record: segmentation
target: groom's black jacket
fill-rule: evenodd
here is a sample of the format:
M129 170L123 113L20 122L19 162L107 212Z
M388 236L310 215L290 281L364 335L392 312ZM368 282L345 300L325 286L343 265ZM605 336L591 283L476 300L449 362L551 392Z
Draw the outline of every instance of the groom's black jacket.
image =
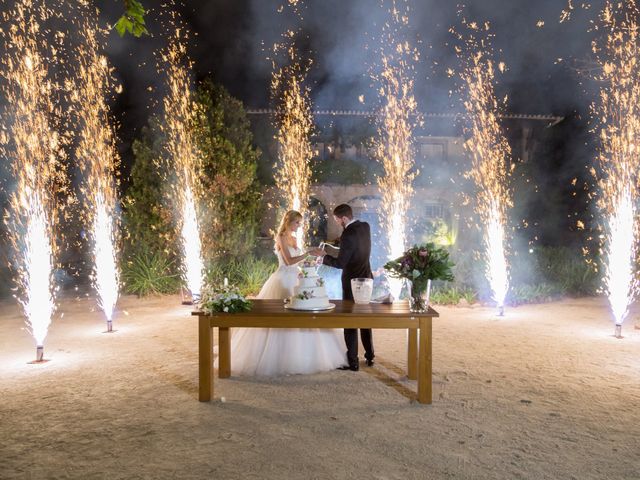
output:
M352 301L353 297L351 286L351 279L358 278L373 278L370 265L371 241L370 227L368 223L356 220L347 226L342 233L340 240L340 249L337 259L326 254L323 258L323 264L336 268L343 269L342 276L343 299Z

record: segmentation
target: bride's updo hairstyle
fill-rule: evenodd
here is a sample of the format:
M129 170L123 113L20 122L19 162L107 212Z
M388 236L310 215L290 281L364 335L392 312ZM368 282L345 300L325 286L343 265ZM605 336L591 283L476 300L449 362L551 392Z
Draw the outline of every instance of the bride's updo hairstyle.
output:
M295 210L290 210L285 213L282 219L278 228L277 235L278 237L283 236L286 232L290 224L298 220L302 220L303 218L302 214Z

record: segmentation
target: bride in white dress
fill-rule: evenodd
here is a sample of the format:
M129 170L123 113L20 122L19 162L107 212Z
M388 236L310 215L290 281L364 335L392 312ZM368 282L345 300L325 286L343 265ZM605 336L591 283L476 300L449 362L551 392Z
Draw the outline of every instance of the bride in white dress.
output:
M238 328L233 330L231 341L231 369L233 375L270 376L289 374L307 374L335 369L346 364L345 346L343 337L340 331L333 329ZM278 268L267 280L256 298L261 299L284 299L293 295L293 287L298 283L298 264L306 258L308 253L298 248L294 234L302 225L302 216L299 212L292 210L285 213L276 236L275 246L279 264Z

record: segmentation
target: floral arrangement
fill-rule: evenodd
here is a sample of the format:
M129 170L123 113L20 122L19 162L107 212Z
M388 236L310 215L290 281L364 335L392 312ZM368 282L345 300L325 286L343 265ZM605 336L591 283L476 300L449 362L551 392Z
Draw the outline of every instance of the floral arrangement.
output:
M298 274L298 278L306 278L310 275L309 274L306 270L302 269L301 268Z
M242 295L237 287L230 285L226 285L218 287L207 286L203 290L199 306L205 314L222 313L232 313L245 312L251 309L251 302Z
M298 294L295 298L297 298L301 300L307 300L313 298L313 292L311 291L307 291L305 290Z
M398 278L406 278L412 282L412 291L417 292L426 291L429 280L443 280L452 281L454 278L452 272L453 262L450 261L449 254L446 249L437 246L433 243L425 243L427 244L415 245L404 253L402 256L388 262L383 267L391 277Z
M316 257L308 256L299 264L299 266L305 268L317 267L317 261Z

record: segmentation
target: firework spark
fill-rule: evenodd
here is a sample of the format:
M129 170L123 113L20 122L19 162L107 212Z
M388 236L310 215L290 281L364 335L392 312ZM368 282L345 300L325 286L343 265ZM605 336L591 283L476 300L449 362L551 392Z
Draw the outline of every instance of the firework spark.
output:
M98 302L107 319L108 331L112 331L112 319L119 292L119 271L117 262L119 238L119 225L117 211L118 200L116 178L116 173L119 162L114 128L110 119L109 107L107 103L108 95L113 92L111 70L106 58L101 52L99 41L105 37L106 31L98 28L97 22L91 19L91 12L88 8L84 13L85 22L79 30L82 34L84 40L78 50L78 75L74 85L70 85L80 129L78 146L76 152L80 169L84 174L83 191L93 255L92 280L98 296Z
M3 89L8 106L4 123L7 129L2 148L3 155L11 165L15 180L15 189L11 196L9 210L6 217L10 240L13 248L18 297L24 309L27 327L36 342L38 360L42 360L42 349L55 308L55 291L52 278L56 245L53 232L57 222L56 194L63 185L61 172L62 140L56 132L55 118L59 118L53 102L57 88L50 78L47 65L55 65L58 60L54 52L44 52L38 46L49 44L42 24L53 16L53 12L41 4L36 4L30 0L22 0L15 3L14 9L3 17L9 27L4 33L8 50L2 60Z
M508 187L508 170L507 165L510 160L511 150L498 122L501 105L496 98L494 90L495 73L487 32L489 28L488 23L481 27L477 24L464 22L470 34L466 37L458 36L465 46L456 50L463 65L460 76L464 85L464 106L467 113L468 121L465 125L465 131L468 137L465 146L471 156L472 166L469 175L474 182L477 192L475 208L481 222L484 246L485 273L491 289L493 299L496 303L500 313L503 313L504 303L508 288L508 268L505 255L506 237L507 210L512 204L511 193ZM486 37L478 39L484 31Z
M377 178L382 197L381 207L387 236L387 247L389 258L398 258L407 248L407 213L413 192L414 164L413 132L418 121L416 101L413 94L414 78L414 64L418 59L418 52L405 38L409 20L409 8L406 1L398 2L394 0L389 11L390 21L385 24L381 38L382 44L380 49L381 63L378 70L372 70L372 78L377 85L381 104L380 112L376 118L377 128L377 137L375 143L375 155L384 168L384 175ZM399 297L401 282L391 278L391 292L395 299Z
M272 97L276 106L276 119L278 150L278 166L276 172L276 183L289 209L297 210L307 218L307 206L309 194L311 171L310 163L313 156L313 150L310 140L313 124L313 119L308 87L304 85L311 63L301 58L296 43L299 33L289 30L282 35L282 41L274 46L274 57L272 63L273 72L271 86ZM301 2L289 0L289 6L293 8L295 14L300 16ZM297 235L299 244L304 242L304 230L300 228Z
M598 182L600 192L598 204L605 219L605 271L604 284L616 326L622 325L628 313L628 308L637 291L637 281L635 277L635 264L637 256L637 226L635 222L637 211L635 202L638 197L638 172L640 168L640 159L637 146L640 139L640 66L637 61L640 44L638 28L639 12L633 0L626 0L615 4L607 2L600 16L602 31L606 32L606 37L602 43L594 42L593 49L602 68L597 78L602 84L598 101L592 107L594 119L598 122L601 144L597 160L601 175Z
M204 269L201 248L200 227L198 219L197 199L199 198L199 167L201 158L193 126L197 110L193 97L190 75L191 63L188 59L186 47L187 34L177 27L168 47L162 56L165 67L167 94L164 98L164 123L162 127L165 135L165 147L170 167L175 176L171 184L171 199L179 215L178 221L183 259L184 276L188 288L194 297L200 296Z

